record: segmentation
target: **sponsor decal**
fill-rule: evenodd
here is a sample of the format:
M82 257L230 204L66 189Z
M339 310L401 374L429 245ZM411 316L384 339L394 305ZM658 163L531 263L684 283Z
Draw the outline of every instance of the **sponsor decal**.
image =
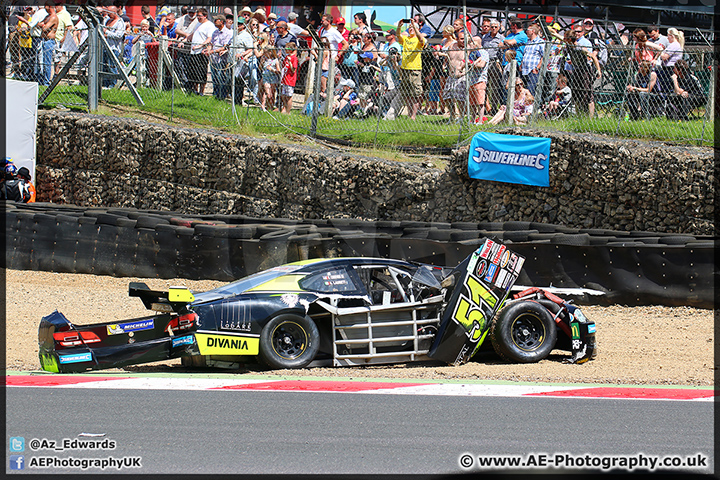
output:
M504 268L508 265L510 257L510 254L509 250L505 250L500 263L501 267Z
M501 259L506 250L506 248L504 245L500 245L492 261L493 264L500 264Z
M227 330L247 332L251 332L252 330L250 321L246 322L244 320L241 322L237 321L230 322L226 320L221 323L220 328L223 330Z
M88 361L92 361L92 352L85 352L87 353L75 354L63 355L59 355L59 363L61 364L78 363Z
M499 271L496 279L494 283L495 286L499 288L503 288L503 284L504 284L508 276L508 272L504 269L499 269Z
M299 296L294 294L283 294L282 296L281 294L281 299L288 307L293 308L298 304L299 300Z
M145 330L149 330L154 328L154 319L145 320L118 324L112 324L107 326L107 331L108 335L113 335L125 333Z
M486 162L500 164L504 164L525 167L533 167L539 170L545 169L544 161L548 158L542 154L533 155L494 151L476 147L474 156L472 157L474 162Z
M514 284L517 278L517 275L513 274L508 274L505 279L503 283L502 288L506 291L509 289L512 284Z
M476 269L476 276L481 277L484 273L487 267L487 262L486 260L482 260L478 262Z
M580 337L580 332L579 323L577 322L571 322L570 327L571 325L571 329L572 339L579 339Z
M221 335L197 333L195 336L199 350L201 355L255 355L259 354L259 338L255 337L232 335Z
M182 345L192 345L194 341L194 336L192 335L185 335L187 336L177 337L172 339L172 347L174 347Z
M490 264L488 268L486 276L484 278L485 282L492 283L497 271L497 265L493 264Z
M221 318L220 327L223 330L229 330L249 332L251 331L251 323L250 319L251 315L251 306L241 302L241 303L230 301L222 304L219 308L220 312L215 311L216 318Z
M458 365L462 364L465 360L467 355L470 348L469 344L465 344L461 349L458 355L453 363L454 365Z
M488 239L483 246L480 253L480 257L486 259L487 259L490 254L492 247L495 245L493 241Z
M516 264L518 260L518 256L514 253L511 253L510 256L508 264L508 268L510 271L514 271L515 267Z
M551 140L547 138L529 137L499 134L488 132L478 132L472 139L469 151L468 162L468 173L471 178L519 184L549 187L549 161Z
M596 325L594 324L589 324L588 327L588 333L595 333L596 331Z

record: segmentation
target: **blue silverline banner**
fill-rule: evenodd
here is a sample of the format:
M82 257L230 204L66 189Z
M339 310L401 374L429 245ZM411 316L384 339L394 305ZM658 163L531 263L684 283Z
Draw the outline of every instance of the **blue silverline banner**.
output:
M530 137L482 132L475 134L471 142L468 161L468 173L471 178L509 183L549 187L549 161L551 140L547 138Z

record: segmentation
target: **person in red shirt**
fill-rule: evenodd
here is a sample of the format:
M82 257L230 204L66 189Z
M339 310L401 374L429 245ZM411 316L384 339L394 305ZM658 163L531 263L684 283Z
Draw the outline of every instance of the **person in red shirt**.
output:
M345 27L345 20L343 17L339 17L336 21L337 30L343 37L346 41L349 41L349 37L350 31L346 28Z
M281 80L280 93L282 102L281 113L289 114L292 107L292 100L297 79L298 59L296 54L297 46L294 42L290 42L285 45L285 58L283 64L283 75Z

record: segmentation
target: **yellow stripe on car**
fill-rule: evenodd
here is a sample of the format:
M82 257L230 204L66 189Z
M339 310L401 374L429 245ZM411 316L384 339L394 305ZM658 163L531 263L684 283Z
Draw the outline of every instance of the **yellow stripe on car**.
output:
M300 292L302 290L298 283L306 275L285 275L269 281L247 290L249 292L257 291L288 292Z

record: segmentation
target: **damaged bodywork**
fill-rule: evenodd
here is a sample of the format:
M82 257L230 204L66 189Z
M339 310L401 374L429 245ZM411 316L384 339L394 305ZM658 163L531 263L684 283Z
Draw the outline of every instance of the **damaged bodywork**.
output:
M545 290L535 289L508 298L525 259L493 240L486 239L481 247L453 269L390 259L364 258L314 259L272 268L209 291L194 294L184 287L171 287L166 291L151 290L143 283L130 283L129 294L140 298L147 309L155 311L156 315L113 323L75 325L57 311L43 318L39 330L39 357L43 369L54 372L71 372L120 367L181 357L184 365L234 367L254 356L272 368L300 368L312 365L348 366L407 362L434 359L457 365L469 361L489 334L496 352L509 361L527 362L543 360L553 348L563 346L574 353L569 361L580 363L595 357L595 324L585 318L580 310Z

